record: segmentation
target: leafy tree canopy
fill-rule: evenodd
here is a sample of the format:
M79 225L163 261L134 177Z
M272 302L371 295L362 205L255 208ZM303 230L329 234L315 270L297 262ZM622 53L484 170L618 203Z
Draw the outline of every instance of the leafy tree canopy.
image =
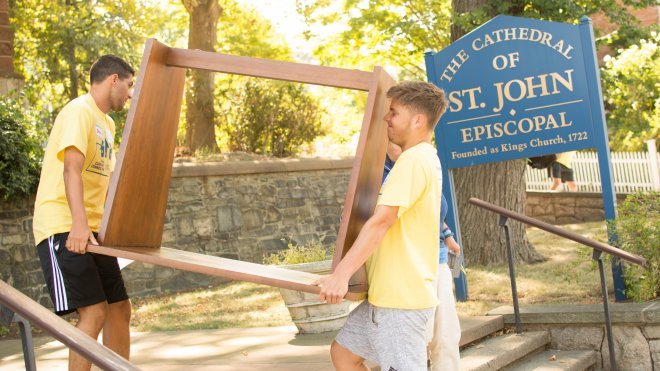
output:
M34 118L29 111L25 111L20 101L12 97L1 97L0 102L0 200L13 200L33 193L36 189L39 177L41 160L43 152L38 139L44 134L39 132Z
M511 1L487 0L481 8L462 11L452 8L452 0L346 0L339 2L328 0L297 0L298 11L304 16L309 28L305 33L309 39L318 40L314 55L324 64L349 68L369 70L375 65L382 65L402 79L413 79L426 80L424 64L424 52L431 50L438 51L450 44L450 29L455 28L468 32L487 21L495 14L506 14L551 21L577 24L583 15L604 14L611 23L619 25L618 30L602 36L596 29L598 45L608 45L616 51L637 43L640 38L652 39L651 34L657 26L642 28L627 9L636 9L656 5L656 0L517 0ZM621 87L605 93L612 116L608 119L613 125L613 138L632 138L639 134L643 137L657 136L657 108L653 108L657 98L657 72L651 71L653 64L649 60L629 65L628 69L644 65L626 78L618 80L620 85L628 84L628 88ZM631 143L621 146L613 143L613 148L620 150L639 147L639 140L626 139L621 143ZM634 103L641 109L628 116L624 107ZM654 98L635 96L632 91L649 94L655 92ZM603 69L604 80L610 74ZM613 76L628 72L618 70ZM612 77L610 85L620 77ZM642 52L638 46L635 53ZM613 68L614 64L608 64L608 68ZM621 108L615 110L614 105Z
M281 157L295 155L318 136L324 134L322 119L324 112L308 87L304 85L233 75L220 74L216 79L216 111L219 112L217 138L223 149L252 152ZM219 24L217 51L229 54L287 61L294 61L293 53L282 35L254 8L240 5L232 0L221 2L223 9Z
M603 91L608 118L607 122L610 133L610 147L617 151L644 151L646 147L646 140L660 138L660 33L653 32L648 39L643 39L638 43L620 51L616 57L605 56L605 65L601 70L601 79L603 86Z
M15 70L26 78L28 98L32 106L52 112L56 111L69 100L88 90L87 73L92 63L98 56L109 53L117 55L125 59L134 66L138 67L145 38L157 36L153 30L162 30L171 25L172 18L165 8L153 1L145 0L108 1L104 0L85 1L79 0L55 1L21 0L23 1L11 1L11 23L14 28ZM176 33L169 32L159 36L176 37Z
M509 1L490 0L480 9L461 12L452 9L451 0L345 0L339 3L328 0L297 0L298 11L304 16L311 29L306 31L308 38L320 38L315 54L322 62L344 67L369 69L375 64L399 67L401 79L410 78L425 79L423 56L425 51L442 49L450 43L450 27L458 27L467 32L489 20L495 14L508 14L531 18L560 22L577 23L581 16L603 12L611 22L621 25L618 37L603 38L603 42L616 42L620 45L630 44L633 39L625 39L639 34L629 30L637 28L636 21L619 2L611 0L526 0ZM324 36L312 30L331 26L343 21L346 25L330 36ZM632 8L639 8L655 5L655 0L624 0L623 4Z

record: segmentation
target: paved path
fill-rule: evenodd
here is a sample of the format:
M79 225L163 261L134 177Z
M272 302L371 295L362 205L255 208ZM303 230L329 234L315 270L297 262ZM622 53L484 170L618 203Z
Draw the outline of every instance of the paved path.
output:
M266 370L270 371L291 370L321 371L334 370L331 364L329 353L329 347L336 333L329 333L309 335L297 335L295 326L282 327L164 332L140 333L132 333L132 362L142 369L163 371L188 369L193 370L247 370ZM68 349L59 342L47 337L35 338L35 350L38 370L66 370ZM0 341L0 370L19 370L24 369L20 339Z

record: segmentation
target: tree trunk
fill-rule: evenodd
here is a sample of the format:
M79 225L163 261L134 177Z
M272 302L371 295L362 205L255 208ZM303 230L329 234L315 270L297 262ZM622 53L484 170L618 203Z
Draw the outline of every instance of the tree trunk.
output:
M75 43L72 36L67 38L64 41L65 59L67 62L69 71L69 100L72 100L78 97L79 83L79 79L78 75L76 59L75 54ZM72 6L71 0L66 0L65 4L67 7Z
M69 41L65 41L65 50L67 63L69 68L69 100L72 100L78 97L78 91L79 81L78 77L77 66L75 56L75 46L73 42Z
M219 152L215 137L214 102L214 72L199 70L190 70L191 81L186 94L186 143L192 153L201 150L212 152ZM182 0L189 14L189 29L188 48L209 51L214 51L217 40L217 29L218 19L222 13L222 9L216 0Z
M523 160L512 160L463 168L454 170L454 176L461 229L463 246L466 262L470 264L496 264L506 261L506 242L503 228L499 226L499 216L493 213L469 204L468 199L472 196L517 212L524 214L526 205L526 184L525 177L526 165ZM531 263L543 261L544 257L537 252L528 240L525 231L525 226L520 222L509 220L511 242L514 252L515 260ZM460 14L478 9L489 2L486 0L452 0L452 8L455 14ZM452 24L451 33L452 42L456 41L465 34L464 30Z

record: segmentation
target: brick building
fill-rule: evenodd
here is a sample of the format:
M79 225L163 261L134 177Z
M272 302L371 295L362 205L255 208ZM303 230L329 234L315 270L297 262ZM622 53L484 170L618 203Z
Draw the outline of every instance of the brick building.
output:
M5 95L14 90L17 90L21 88L23 84L23 77L15 72L13 62L14 53L13 52L13 31L11 28L9 18L9 7L8 0L0 0L0 95Z

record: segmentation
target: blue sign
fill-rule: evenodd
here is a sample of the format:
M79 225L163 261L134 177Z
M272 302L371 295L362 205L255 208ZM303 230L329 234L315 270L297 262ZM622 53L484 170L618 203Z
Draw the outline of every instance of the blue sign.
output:
M591 21L587 16L581 18L578 26L502 15L494 18L439 52L425 54L428 80L441 88L447 93L449 105L435 129L437 150L443 166L443 193L451 206L446 220L453 228L460 243L460 224L458 220L452 173L449 169L595 147L598 155L605 215L606 220L615 220L616 203L601 88ZM612 264L616 301L626 300L621 264L614 258ZM465 274L455 280L457 297L461 301L467 300L467 283ZM610 229L609 241L613 246L616 242L616 234Z
M589 92L590 87L586 77L583 50L592 51L592 45L582 46L579 26L508 16L497 16L438 53L425 55L429 81L444 89L450 105L436 127L436 137L443 166L455 168L594 147L591 104L602 104L590 101Z

